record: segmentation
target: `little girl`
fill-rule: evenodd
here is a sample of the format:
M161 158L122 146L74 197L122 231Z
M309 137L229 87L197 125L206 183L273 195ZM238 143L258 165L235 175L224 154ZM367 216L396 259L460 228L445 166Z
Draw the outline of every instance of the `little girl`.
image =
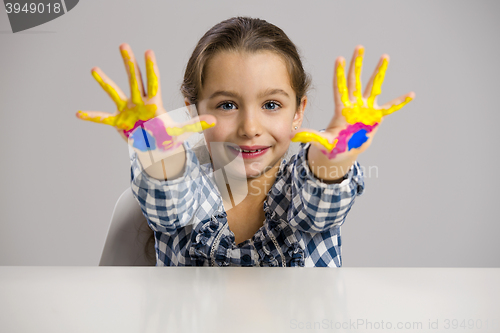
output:
M217 24L201 38L188 62L181 90L192 119L184 124L176 124L162 107L159 73L153 51L146 51L147 90L143 85L138 65L129 46L123 43L120 48L129 77L131 93L130 99L98 68L92 68L92 74L115 102L118 110L115 114L78 111L77 117L114 126L131 147L132 177L131 186L150 227L154 231L157 266L273 266L340 267L342 263L340 229L357 195L361 195L364 189L363 174L356 160L358 155L368 147L383 117L399 109L414 97L413 91L378 108L376 102L390 57L383 55L363 94L360 79L364 48L356 46L346 80L344 59L340 56L335 62L334 89L335 113L323 132L301 129L310 81L304 70L295 46L281 29L263 20L237 16ZM192 133L202 131L206 142L209 155L208 163L200 164L199 157L185 140ZM299 153L286 160L285 156L291 141L301 142Z

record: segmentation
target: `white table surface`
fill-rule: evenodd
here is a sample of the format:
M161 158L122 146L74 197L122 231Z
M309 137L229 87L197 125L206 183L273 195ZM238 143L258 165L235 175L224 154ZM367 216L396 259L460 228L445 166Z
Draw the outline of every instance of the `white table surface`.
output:
M86 332L306 332L500 332L500 268L256 268L162 267L35 267L0 267L0 332L62 332L67 333Z

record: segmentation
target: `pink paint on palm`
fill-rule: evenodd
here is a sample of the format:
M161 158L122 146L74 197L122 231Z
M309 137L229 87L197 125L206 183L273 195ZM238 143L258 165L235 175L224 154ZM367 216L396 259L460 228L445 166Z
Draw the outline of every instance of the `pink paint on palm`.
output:
M152 149L158 148L159 150L164 151L174 149L180 146L183 142L178 142L174 143L174 137L170 136L167 132L164 124L162 120L157 117L151 119L147 121L139 120L135 123L133 128L130 130L124 131L125 136L128 138L137 127L141 127L149 132L153 136L156 141L156 147L152 147Z
M345 129L341 131L337 137L338 141L335 147L329 152L326 150L322 150L323 154L324 154L330 159L335 158L337 154L345 152L347 148L347 142L349 137L360 130L366 130L367 133L369 133L379 124L377 123L372 125L368 125L361 123L363 122L359 122L354 124L350 125Z
M124 134L128 139L129 137L136 128L139 127L147 121L139 120L135 123L133 128L129 130L125 130L124 133Z
M159 150L164 151L170 150L176 148L182 144L182 142L175 142L174 137L168 134L166 130L165 126L162 120L158 118L154 118L147 121L144 125L144 129L150 132L157 142L157 146Z

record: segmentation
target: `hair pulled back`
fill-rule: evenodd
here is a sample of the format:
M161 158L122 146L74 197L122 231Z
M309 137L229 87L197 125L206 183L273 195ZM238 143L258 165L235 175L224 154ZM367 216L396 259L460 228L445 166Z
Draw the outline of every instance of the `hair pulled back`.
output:
M295 45L281 29L276 26L261 19L245 17L233 17L217 24L205 33L196 46L187 64L181 90L184 97L192 104L198 104L198 97L204 82L204 70L209 60L219 52L228 51L242 51L251 53L261 51L270 51L280 56L284 59L289 74L291 86L295 93L298 107L303 96L305 96L310 86L310 76L304 72L301 60Z

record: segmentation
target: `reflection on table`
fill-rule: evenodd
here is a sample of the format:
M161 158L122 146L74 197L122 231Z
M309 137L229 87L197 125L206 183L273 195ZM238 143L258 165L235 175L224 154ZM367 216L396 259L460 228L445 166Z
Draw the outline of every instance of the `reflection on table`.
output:
M470 331L500 332L500 268L357 268L250 268L232 267L224 268L194 267L0 267L0 332L7 332L206 332L378 332L388 330L406 332Z

